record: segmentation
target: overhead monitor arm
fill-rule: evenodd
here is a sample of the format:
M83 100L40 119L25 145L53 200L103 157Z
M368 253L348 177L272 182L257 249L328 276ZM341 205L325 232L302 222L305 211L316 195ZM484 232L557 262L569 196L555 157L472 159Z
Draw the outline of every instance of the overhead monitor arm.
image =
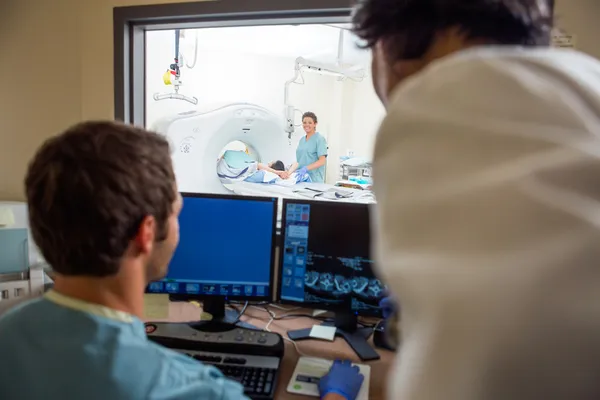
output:
M292 78L285 82L284 89L284 108L285 130L288 134L288 138L290 139L295 130L295 114L297 110L294 106L290 104L289 95L290 85L296 82L298 78L302 76L303 71L311 72L338 77L339 80L349 79L355 81L362 81L366 76L365 69L361 66L355 66L345 67L343 64L343 32L340 36L340 42L338 48L338 56L335 64L325 63L307 59L303 57L299 57L295 60L294 75Z
M295 130L295 122L294 124L296 110L294 106L289 104L289 88L292 83L296 83L297 79L301 76L301 67L297 58L295 65L295 69L294 76L284 83L284 104L285 108L284 112L285 116L285 130L288 134L288 139L290 139Z

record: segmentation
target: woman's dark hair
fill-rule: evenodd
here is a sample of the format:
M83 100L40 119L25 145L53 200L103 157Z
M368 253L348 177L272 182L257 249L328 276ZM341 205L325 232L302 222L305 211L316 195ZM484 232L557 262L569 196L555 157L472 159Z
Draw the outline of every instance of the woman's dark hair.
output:
M313 123L318 123L318 121L317 117L315 113L308 111L310 112L305 112L302 116L302 120L303 120L308 117L309 118L310 118L315 122Z
M485 40L496 45L549 46L553 21L553 0L358 0L353 12L353 31L364 43L363 48L370 48L383 39L387 50L394 61L416 59L422 57L430 47L437 32L453 27L459 27L469 38Z
M285 166L283 162L279 160L272 162L271 168L278 171L285 171Z

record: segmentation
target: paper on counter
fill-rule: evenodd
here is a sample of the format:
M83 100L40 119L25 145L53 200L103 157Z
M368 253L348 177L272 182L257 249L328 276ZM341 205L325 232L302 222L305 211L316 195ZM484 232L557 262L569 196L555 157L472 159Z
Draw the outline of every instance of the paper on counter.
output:
M319 325L313 325L309 335L312 338L330 341L334 341L336 332L336 328L335 327Z
M318 386L319 380L329 372L333 361L319 358L309 357L300 357L287 388L288 393L300 394L307 396L320 397ZM356 398L358 400L369 400L370 376L371 366L363 364L352 364L359 367L361 373L364 377L364 381Z
M331 368L332 362L331 360L309 357L301 357L301 363L300 360L297 364L296 371L300 375L306 375L315 377L320 378L327 374Z
M144 315L145 319L167 319L169 316L169 294L144 294Z

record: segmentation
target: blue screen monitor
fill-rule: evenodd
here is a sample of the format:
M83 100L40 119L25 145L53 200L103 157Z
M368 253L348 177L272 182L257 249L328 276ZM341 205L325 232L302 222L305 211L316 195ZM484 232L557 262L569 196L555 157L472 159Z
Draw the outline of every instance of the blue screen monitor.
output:
M283 303L290 303L335 311L348 306L354 314L366 316L382 316L379 304L386 290L381 280L375 276L371 254L371 245L369 205L316 200L300 200L284 199L282 218L282 249L279 260L280 269L277 300Z
M272 296L275 249L275 230L277 215L277 198L227 195L182 193L183 205L179 218L180 232L180 241L169 266L168 274L164 279L149 284L146 291L150 293L167 293L176 298L201 298L208 299L218 297L233 300L249 300L270 301Z

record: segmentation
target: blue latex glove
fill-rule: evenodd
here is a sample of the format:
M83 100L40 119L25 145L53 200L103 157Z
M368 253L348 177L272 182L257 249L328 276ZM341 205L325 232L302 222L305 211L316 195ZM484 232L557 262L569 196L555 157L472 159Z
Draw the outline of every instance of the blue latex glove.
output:
M355 400L359 392L364 379L364 377L357 366L353 366L350 361L344 360L345 361L335 360L328 374L322 377L319 382L319 391L322 400L327 394L337 394L348 400Z
M379 305L382 310L383 318L386 319L393 315L394 314L398 311L398 307L396 303L394 298L390 296L384 298L380 301Z
M297 171L299 177L302 177L308 173L308 171L306 167L303 167L298 170Z

